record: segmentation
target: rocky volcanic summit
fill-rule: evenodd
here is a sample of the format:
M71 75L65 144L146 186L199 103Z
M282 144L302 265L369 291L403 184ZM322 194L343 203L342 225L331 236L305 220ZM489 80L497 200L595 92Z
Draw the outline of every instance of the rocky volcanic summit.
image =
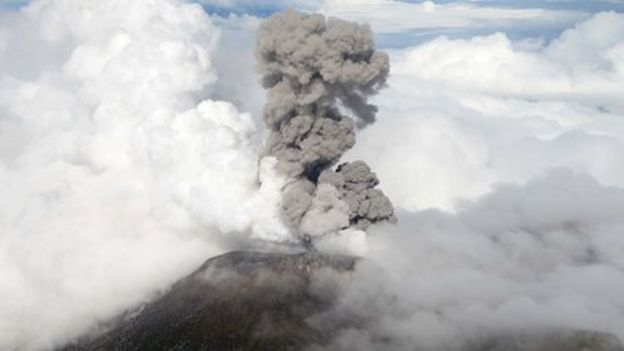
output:
M307 345L321 344L343 325L354 324L347 320L332 320L331 328L323 318L322 313L330 309L337 292L338 284L326 284L330 281L347 279L356 262L357 258L345 256L330 256L314 252L292 254L249 252L237 251L213 258L207 261L196 271L178 282L160 298L122 317L116 322L117 326L99 336L89 337L63 349L67 351L80 350L88 351L137 350L270 350L302 349Z
M359 259L354 257L322 254L314 251L291 254L235 251L210 259L193 273L174 284L170 290L154 301L118 318L108 330L98 335L86 336L73 344L65 347L61 351L182 350L187 351L216 350L334 350L331 341L347 328L365 328L366 321L333 308L339 299L340 287L355 278L352 274ZM468 351L615 351L624 350L616 338L606 334L586 331L555 331L530 334L496 336L467 344L463 350ZM348 347L341 350L357 350Z

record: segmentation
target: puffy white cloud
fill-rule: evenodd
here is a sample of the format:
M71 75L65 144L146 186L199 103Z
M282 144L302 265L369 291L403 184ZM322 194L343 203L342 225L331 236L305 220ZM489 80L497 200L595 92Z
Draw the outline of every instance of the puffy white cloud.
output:
M624 35L624 22L620 13L600 13L572 28L564 31L559 38L544 46L539 43L513 43L506 35L499 33L484 37L478 37L467 40L450 40L444 36L408 52L404 60L396 69L412 76L446 83L455 87L462 87L498 95L509 94L529 97L546 94L555 95L593 95L603 99L610 98L617 102L622 76L618 68L621 64L621 58L618 54Z
M279 177L273 176L269 159L258 169L256 125L249 114L239 112L231 103L206 99L216 76L211 56L219 33L201 7L176 0L127 1L123 0L41 0L7 17L0 25L4 47L0 55L0 203L0 349L21 350L49 349L151 296L205 259L226 249L230 231L254 238L284 239L286 232L275 215ZM257 172L261 171L264 186L258 190Z
M361 133L351 158L366 158L380 175L382 186L401 207L412 209L433 207L453 209L458 199L475 197L488 191L495 182L524 182L552 167L567 167L590 174L606 184L623 186L624 164L620 156L624 146L623 124L624 106L620 87L624 85L624 77L621 73L622 57L617 55L624 41L624 16L616 13L601 13L563 32L560 37L550 43L529 40L513 41L501 33L463 40L441 37L414 48L394 53L390 87L376 99L381 106L377 125ZM601 39L591 40L592 35Z

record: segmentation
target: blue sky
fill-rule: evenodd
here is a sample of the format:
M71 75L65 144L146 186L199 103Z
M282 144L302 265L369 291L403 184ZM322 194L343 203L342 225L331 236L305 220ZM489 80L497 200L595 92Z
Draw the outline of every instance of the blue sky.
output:
M584 19L588 18L593 14L604 11L624 12L624 1L604 0L585 1L573 0L528 0L524 1L506 0L471 0L467 1L435 0L435 4L442 6L465 5L473 9L498 9L503 11L544 10L543 16L532 14L523 19L518 16L511 15L499 18L490 14L469 14L457 13L448 17L443 23L425 24L427 17L422 17L422 11L415 6L413 9L404 9L404 12L421 12L419 19L410 19L409 14L401 19L396 17L400 12L382 14L393 5L376 6L374 11L363 11L361 5L351 5L346 12L334 13L329 14L361 22L370 22L375 31L379 47L387 48L399 48L416 45L440 35L445 35L452 38L460 38L503 32L513 39L533 37L543 38L547 41L558 36L565 29ZM265 17L277 11L291 6L301 9L314 10L320 8L326 1L321 0L291 1L263 1L241 0L236 1L208 0L196 0L202 3L207 12L219 16L226 16L230 14L245 14L261 17ZM375 23L376 17L385 18L386 24L392 26L392 22L403 23L403 30L385 31L379 29L380 22ZM473 23L466 26L459 25L466 17ZM401 2L418 5L423 1L404 0ZM486 16L485 21L480 22L479 16ZM440 12L448 12L446 7Z
M15 9L20 7L28 2L27 0L0 0L0 9Z
M466 1L444 0L436 0L435 3L468 3L472 5L512 8L538 8L558 10L577 10L592 13L603 11L613 11L624 12L624 1L614 0L546 0L472 0ZM210 12L219 14L242 13L252 14L258 16L267 16L274 12L292 5L294 2L305 6L307 2L309 7L320 2L315 0L305 1L250 1L246 0L240 1L232 1L225 5L221 1L203 0L197 0L197 2L205 4L205 8ZM398 0L409 3L421 3L421 0ZM234 7L230 4L236 4Z
M611 11L624 11L624 1L612 0L613 1L587 0L509 0L470 0L469 3L491 6L514 8L521 8L534 7L550 9L563 9L580 10L590 12ZM436 0L435 3L444 3L457 2L452 0ZM403 0L401 1L412 3L418 3L422 1L408 0Z

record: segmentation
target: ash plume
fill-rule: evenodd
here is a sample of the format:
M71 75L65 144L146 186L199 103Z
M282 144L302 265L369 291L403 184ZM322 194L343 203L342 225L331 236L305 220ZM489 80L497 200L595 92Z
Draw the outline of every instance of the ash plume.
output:
M354 145L356 127L363 127L375 121L376 106L368 103L367 98L384 87L389 71L389 59L386 54L375 49L372 32L368 26L331 18L327 19L321 14L303 14L291 9L273 16L263 23L258 32L256 54L263 87L267 90L268 101L264 109L264 121L270 130L265 153L278 159L278 170L294 179L283 191L283 215L288 226L299 235L319 236L351 227L364 230L371 223L386 220L394 220L392 204L386 196L375 187L379 182L376 176L363 161L346 163L332 169L344 153ZM350 112L352 116L345 115L345 111Z

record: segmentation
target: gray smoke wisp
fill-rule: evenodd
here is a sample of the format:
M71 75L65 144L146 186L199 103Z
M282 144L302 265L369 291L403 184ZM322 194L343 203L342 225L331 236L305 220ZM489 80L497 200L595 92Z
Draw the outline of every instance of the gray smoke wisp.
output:
M278 170L294 179L283 191L283 213L286 224L298 235L318 236L348 228L364 229L374 222L394 219L392 204L382 191L375 189L379 182L376 176L363 161L345 163L333 169L343 154L354 145L356 127L363 127L375 121L376 107L366 100L384 87L389 71L389 58L384 52L376 51L370 27L316 14L305 14L289 10L273 16L263 23L258 32L256 54L263 87L267 90L267 103L264 109L264 121L270 130L265 153L278 159ZM348 110L352 116L344 115Z

